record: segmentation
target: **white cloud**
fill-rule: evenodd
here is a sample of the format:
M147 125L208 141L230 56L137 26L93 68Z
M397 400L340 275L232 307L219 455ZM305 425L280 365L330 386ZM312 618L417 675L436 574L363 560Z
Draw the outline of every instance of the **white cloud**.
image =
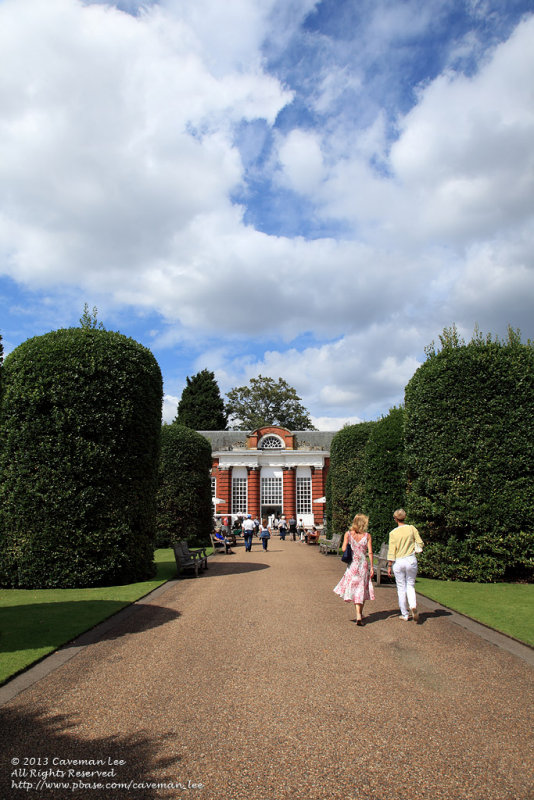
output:
M312 417L312 423L317 430L326 431L338 431L346 425L358 424L363 421L358 417L353 416L345 417Z
M169 424L173 422L176 417L179 398L168 394L164 394L163 400L162 411L162 417L163 421Z
M262 117L271 123L290 95L256 64L244 72L231 65L222 75L214 75L202 59L206 45L197 46L195 33L180 19L157 7L138 18L101 6L84 6L75 0L29 0L24 5L7 0L0 7L0 41L5 67L0 78L0 93L3 99L0 138L3 156L0 177L7 191L0 218L0 247L9 255L8 270L20 280L45 285L55 281L90 284L105 281L113 292L133 275L141 280L156 267L169 280L175 280L180 267L174 243L198 218L215 213L223 220L232 210L230 195L242 179L242 164L232 141L233 124ZM188 261L182 269L192 271Z
M531 216L534 203L534 91L531 77L534 71L534 15L520 24L509 40L497 47L493 55L474 77L442 75L425 88L418 103L402 121L402 134L391 150L391 163L397 177L406 191L402 194L410 200L409 212L418 211L418 224L427 235L470 240L493 234L503 227L520 225Z
M398 401L428 342L454 321L467 330L478 321L483 329L502 332L508 322L532 336L534 167L534 16L526 17L469 77L449 70L421 86L414 107L398 120L398 140L390 145L390 107L362 108L365 123L354 113L329 116L326 125L313 127L294 111L304 98L267 71L266 52L277 55L277 34L288 47L305 16L319 4L314 0L240 0L222 5L219 0L164 0L134 17L106 5L72 0L0 1L0 133L2 197L0 201L0 271L28 286L107 297L110 308L128 306L162 315L154 343L191 349L191 364L213 368L226 390L259 373L287 379L317 418L370 418ZM317 70L307 78L310 109L315 114L336 108L348 93L364 90L362 63L394 42L405 43L407 34L426 30L442 3L377 3L362 29L369 34L350 69L330 58L334 47L354 49L354 43L317 36ZM272 235L251 223L257 205L276 205L280 185L301 195L291 209L297 216L296 228L311 237ZM236 130L261 122L261 130L251 131L244 164L237 145ZM475 35L451 49L451 61L479 51ZM266 187L265 197L247 184L247 165L256 161L252 168ZM166 398L166 414L176 400L172 391ZM285 108L284 128L275 122Z
M292 189L299 193L306 194L316 191L321 181L323 174L323 163L319 138L316 134L296 129L289 133L279 147L279 156L283 171L283 175Z

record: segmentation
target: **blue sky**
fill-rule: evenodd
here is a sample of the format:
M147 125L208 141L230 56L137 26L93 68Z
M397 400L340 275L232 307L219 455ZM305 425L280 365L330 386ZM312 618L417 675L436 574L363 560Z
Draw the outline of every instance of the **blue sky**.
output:
M7 353L31 336L78 323L85 303L96 307L105 326L136 338L154 352L165 378L164 418L171 421L187 377L206 367L214 371L223 393L259 374L284 378L295 387L319 428L336 429L345 422L376 418L403 400L404 386L424 358L424 347L454 322L467 339L475 327L504 336L508 323L534 339L534 3L523 0L237 0L182 0L98 2L75 0L0 0L0 176L0 329Z

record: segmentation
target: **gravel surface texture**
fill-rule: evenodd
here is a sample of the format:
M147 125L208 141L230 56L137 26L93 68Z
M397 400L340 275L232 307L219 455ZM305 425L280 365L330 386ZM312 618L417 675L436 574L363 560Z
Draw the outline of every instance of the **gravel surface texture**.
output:
M256 539L251 554L238 544L233 555L218 554L199 578L184 579L105 630L99 640L80 650L75 656L0 708L2 724L0 798L107 800L165 798L196 800L489 800L533 800L532 744L533 670L525 661L451 622L445 612L420 605L420 624L399 619L394 585L376 588L376 601L365 604L366 625L356 627L354 609L332 592L344 569L338 557L319 555L318 548L273 538L266 553Z

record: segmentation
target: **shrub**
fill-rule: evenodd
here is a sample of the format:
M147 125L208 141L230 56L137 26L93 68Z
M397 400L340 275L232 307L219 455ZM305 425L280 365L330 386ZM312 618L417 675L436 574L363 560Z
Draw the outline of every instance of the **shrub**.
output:
M213 513L210 476L212 461L210 444L207 439L190 428L175 423L163 426L161 433L161 452L159 478L159 487L157 497L157 546L168 546L177 539L183 538L193 545L206 545L210 543L209 535L212 529Z
M404 507L406 500L406 478L404 456L404 409L396 407L391 409L388 415L378 420L372 428L365 447L364 458L364 512L369 515L369 529L372 534L374 551L378 551L382 542L388 539L388 533L396 526L391 514L395 509Z
M361 512L364 507L364 477L365 447L375 422L364 422L354 425L346 426L335 435L332 440L330 456L330 467L327 479L326 488L327 503L326 507L327 525L330 533L344 533L350 525L355 514Z
M162 393L161 372L150 350L118 333L86 328L61 329L26 341L6 358L4 366L4 390L1 407L0 581L3 586L38 587L75 587L122 583L146 579L153 575L153 543L155 531L155 501Z
M426 543L442 546L427 549L420 563L426 574L446 573L449 567L438 561L454 557L461 566L462 580L494 580L532 577L534 498L532 487L534 456L534 440L532 428L532 411L534 396L534 348L531 343L522 344L517 333L510 331L507 342L477 336L467 345L459 341L454 331L444 331L441 352L429 351L427 360L417 371L406 388L406 454L408 473L408 509L411 521L419 527Z

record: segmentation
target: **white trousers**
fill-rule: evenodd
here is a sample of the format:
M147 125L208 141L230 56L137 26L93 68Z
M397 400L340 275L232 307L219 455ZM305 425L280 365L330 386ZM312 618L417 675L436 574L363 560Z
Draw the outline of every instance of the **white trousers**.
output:
M416 608L417 603L416 598L415 583L418 567L417 560L414 554L395 561L392 567L396 582L400 611L402 616L409 616L408 608Z

